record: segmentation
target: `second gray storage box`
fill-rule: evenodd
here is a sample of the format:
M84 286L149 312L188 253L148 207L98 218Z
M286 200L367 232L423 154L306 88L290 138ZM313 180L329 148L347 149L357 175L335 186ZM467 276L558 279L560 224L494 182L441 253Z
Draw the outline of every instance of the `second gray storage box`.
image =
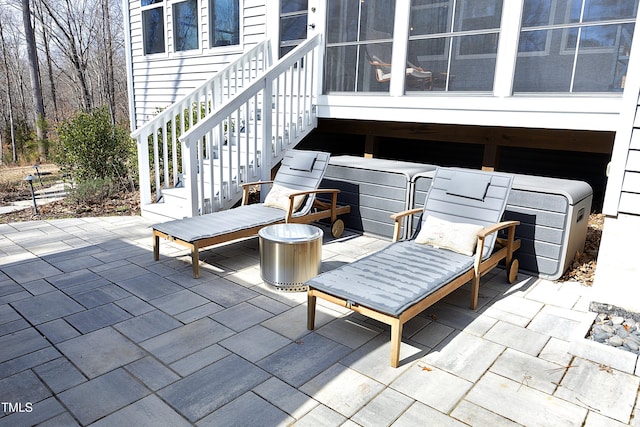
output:
M521 247L516 253L516 257L519 261L520 269L545 279L554 280L559 279L570 266L576 253L584 250L589 217L593 195L593 191L590 185L583 181L514 174L514 182L507 204L504 216L504 220L518 220L522 223L516 228L516 238L521 239ZM415 190L413 207L422 207L434 173L423 173L415 177ZM413 229L417 224L417 220L413 219Z

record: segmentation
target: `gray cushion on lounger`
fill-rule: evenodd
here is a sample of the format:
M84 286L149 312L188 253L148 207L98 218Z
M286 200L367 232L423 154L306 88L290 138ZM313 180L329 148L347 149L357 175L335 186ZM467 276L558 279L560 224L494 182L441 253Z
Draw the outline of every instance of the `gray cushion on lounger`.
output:
M286 213L281 209L263 206L262 204L250 204L231 209L182 220L181 219L155 224L152 228L170 236L178 237L182 240L189 242L194 242L200 239L241 230L255 226L272 224L280 221L284 221Z
M359 304L392 315L398 315L406 309L466 271L473 265L473 257L446 250L418 244L413 241L403 241L391 245L380 251L367 256L355 262L324 273L306 282L311 287L330 294L338 295L354 304Z

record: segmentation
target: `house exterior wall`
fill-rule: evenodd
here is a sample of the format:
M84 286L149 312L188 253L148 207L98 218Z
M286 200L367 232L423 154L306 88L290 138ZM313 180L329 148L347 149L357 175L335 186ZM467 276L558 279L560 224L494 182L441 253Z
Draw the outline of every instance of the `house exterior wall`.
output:
M240 2L240 45L209 48L209 13L208 0L199 0L199 36L200 48L182 52L174 52L172 29L172 0L166 0L165 45L165 53L145 55L143 49L143 35L140 0L124 0L126 41L128 39L129 96L131 128L135 129L145 123L159 111L175 102L253 46L265 40L267 29L268 9L264 0L246 0Z
M332 93L319 95L317 101L318 118L365 120L379 120L428 124L459 125L616 132L605 202L603 212L614 217L620 212L640 215L640 118L636 119L640 89L640 37L637 30L630 55L629 68L623 93L583 94L513 94L511 84L515 71L515 55L503 53L516 51L521 9L521 2L504 1L503 5L501 33L494 88L490 93L405 93L402 81L403 69L393 70L392 80L387 93ZM147 121L159 110L173 103L240 55L266 38L273 40L274 57L278 45L279 3L262 0L241 0L241 42L239 46L209 48L209 0L198 0L201 23L199 29L200 49L174 53L171 29L171 7L173 0L165 0L166 14L166 53L145 56L143 51L142 28L140 0L123 0L127 39L131 127L135 129ZM309 37L326 31L327 1L309 0ZM393 59L403 61L402 52L406 51L408 40L395 37ZM396 0L396 10L409 10L411 0ZM396 29L406 33L409 24L396 17Z

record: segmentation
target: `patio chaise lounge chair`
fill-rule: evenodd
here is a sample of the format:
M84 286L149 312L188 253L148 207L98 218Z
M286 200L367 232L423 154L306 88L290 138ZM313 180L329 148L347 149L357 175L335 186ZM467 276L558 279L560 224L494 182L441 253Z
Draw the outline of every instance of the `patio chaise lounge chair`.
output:
M409 83L419 87L424 90L426 88L432 90L433 86L433 75L431 71L425 70L407 61L407 64L405 68L405 74ZM375 76L377 81L381 83L388 83L391 79L391 64L383 61L375 55L368 61L375 69Z
M159 223L152 226L153 232L154 260L159 260L159 238L163 238L187 247L191 250L192 265L194 278L199 278L199 249L210 246L256 235L260 229L268 225L286 222L291 223L307 223L330 218L332 234L336 237L340 236L344 229L344 223L336 216L348 213L351 207L337 205L338 189L318 189L327 167L330 155L322 152L297 150L288 150L273 181L262 181L242 184L244 191L242 205L234 208L194 217ZM249 188L261 184L272 184L264 202L249 204ZM330 195L330 202L319 201L315 196L321 193Z
M394 242L382 250L330 271L323 273L308 281L308 330L314 329L316 298L321 298L387 324L391 326L391 367L398 367L403 324L466 283L471 281L471 308L476 309L480 278L504 259L510 284L517 278L518 261L512 255L520 246L520 241L515 239L515 231L518 221L501 221L512 182L511 175L459 169L440 168L436 172L423 209L414 209L391 215L396 220ZM398 241L400 223L405 216L416 214L423 210L420 224L411 240ZM499 230L505 230L506 235L497 236Z

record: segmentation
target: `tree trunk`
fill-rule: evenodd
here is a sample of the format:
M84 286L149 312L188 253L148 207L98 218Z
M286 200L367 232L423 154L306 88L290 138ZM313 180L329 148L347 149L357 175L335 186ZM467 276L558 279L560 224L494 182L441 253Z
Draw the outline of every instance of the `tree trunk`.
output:
M40 81L39 65L38 61L34 29L31 22L31 17L30 0L21 0L23 23L27 48L27 52L28 58L33 100L35 111L35 123L38 142L38 150L42 161L45 160L48 154L45 111Z
M9 70L9 63L7 57L7 45L4 36L4 30L1 19L0 22L0 40L2 44L3 61L7 86L8 110L10 131L13 163L17 163L18 156L17 155L17 150L15 138L15 131L13 117L13 104L11 88L12 88L11 81L11 76ZM2 151L2 147L0 143L0 152Z
M40 23L42 34L42 39L45 55L45 59L47 67L47 72L54 112L54 119L57 123L59 119L59 112L58 99L56 87L56 83L54 79L54 75L49 38L49 29L45 22L45 17L42 8L41 0L36 5L37 12Z
M102 0L103 16L103 29L104 39L106 43L105 51L106 59L106 82L105 86L106 96L109 108L112 124L116 123L115 87L113 63L112 32L111 34L111 23L108 0Z

